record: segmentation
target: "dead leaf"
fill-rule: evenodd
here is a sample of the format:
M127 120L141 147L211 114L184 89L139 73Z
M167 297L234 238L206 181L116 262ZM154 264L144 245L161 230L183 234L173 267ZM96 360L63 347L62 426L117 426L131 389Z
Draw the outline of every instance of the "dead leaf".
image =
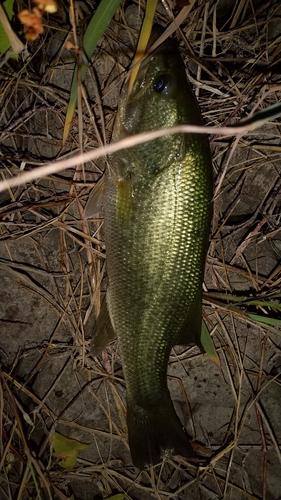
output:
M31 12L26 9L18 13L18 17L20 21L24 26L25 30L25 37L27 41L35 41L43 31L42 19L44 14L44 12L53 13L57 11L57 5L55 0L32 0L38 6L33 8Z
M18 17L20 21L25 27L25 37L27 41L33 41L37 39L39 35L43 33L42 18L42 13L37 8L33 8L31 12L26 9L18 13Z
M76 48L74 44L70 41L67 41L65 44L65 49L68 50L74 50Z
M55 0L33 0L33 3L36 4L37 8L41 11L43 12L54 13L57 11L57 5Z

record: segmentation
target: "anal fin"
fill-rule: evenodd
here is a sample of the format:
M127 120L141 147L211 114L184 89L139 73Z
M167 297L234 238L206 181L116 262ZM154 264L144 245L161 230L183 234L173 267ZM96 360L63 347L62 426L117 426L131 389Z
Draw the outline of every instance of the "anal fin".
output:
M91 345L91 353L93 356L97 356L101 354L108 344L116 338L116 335L110 319L106 297L102 303L100 313L97 319L92 336Z
M201 341L202 319L202 296L201 291L199 292L191 312L187 320L184 324L181 331L180 337L177 343L179 345L185 345L196 344L204 354L205 350Z

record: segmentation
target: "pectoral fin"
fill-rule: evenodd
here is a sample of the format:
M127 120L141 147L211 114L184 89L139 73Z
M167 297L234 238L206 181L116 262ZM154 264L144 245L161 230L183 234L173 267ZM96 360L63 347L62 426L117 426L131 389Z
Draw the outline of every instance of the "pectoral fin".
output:
M95 217L98 218L102 216L102 209L104 193L104 176L102 176L98 182L97 182L90 195L85 208L84 213L84 218L86 219Z
M133 216L133 193L130 175L128 174L124 179L116 181L117 185L117 213L118 221L120 225L125 226L129 224L132 220Z
M102 303L100 313L96 321L95 327L93 333L91 343L91 353L93 356L97 356L101 354L101 352L105 349L108 344L116 338L116 335L111 322L107 304L106 297Z
M206 353L209 357L216 365L220 370L220 360L214 347L212 339L204 321L202 319L202 299L201 294L198 298L190 316L184 325L178 344L183 345L196 344L200 348L201 352Z

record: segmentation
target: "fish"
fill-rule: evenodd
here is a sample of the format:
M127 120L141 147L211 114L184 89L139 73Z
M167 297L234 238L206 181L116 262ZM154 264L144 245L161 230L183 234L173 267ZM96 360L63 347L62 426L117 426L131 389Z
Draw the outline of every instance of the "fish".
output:
M176 345L197 345L204 351L201 339L202 311L202 287L212 214L213 174L209 143L206 135L177 133L167 135L112 154L105 174L103 207L104 213L104 232L108 280L108 288L94 332L91 351L94 356L99 355L107 343L117 335L119 343L126 388L128 437L133 464L141 470L160 463L163 458L178 455L194 460L195 455L190 440L174 410L167 384L167 369L171 349ZM177 43L171 39L167 39L141 63L135 82L129 94L127 79L122 90L112 138L113 142L138 134L183 124L202 125L201 113L191 88ZM150 47L159 35L159 27L151 34Z

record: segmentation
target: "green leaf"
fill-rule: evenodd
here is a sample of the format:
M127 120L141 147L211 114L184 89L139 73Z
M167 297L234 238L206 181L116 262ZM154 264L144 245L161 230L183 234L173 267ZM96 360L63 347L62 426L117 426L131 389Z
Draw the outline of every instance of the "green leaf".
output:
M49 437L50 441L52 442L56 457L61 460L59 463L60 466L66 469L71 470L75 465L77 460L78 452L88 447L88 445L72 439L66 438L66 437L55 432L54 434Z
M4 8L9 20L11 20L13 15L14 0L7 0L1 4L5 7Z
M10 21L13 15L14 0L7 0L0 4L0 54L8 51L7 57L18 59L18 54L24 50L24 45L21 41L17 35L13 30L11 26Z
M87 60L90 60L99 40L103 35L109 23L114 15L122 0L102 0L92 18L88 26L84 36L83 47ZM65 143L68 136L71 123L75 110L77 98L78 72L78 65L76 64L73 76L69 102L65 121L63 137L63 144ZM87 69L87 65L82 62L81 69L81 81L84 81Z
M111 496L106 499L107 500L124 500L125 498L123 494L116 494L118 495Z
M216 351L214 347L213 342L208 330L204 321L202 319L201 334L201 343L210 359L212 360L219 369L221 368L220 361L220 360Z
M0 53L4 53L11 47L11 43L2 24L0 20ZM8 19L11 20L13 13L14 0L6 0L2 5L4 9L4 14L6 13Z

